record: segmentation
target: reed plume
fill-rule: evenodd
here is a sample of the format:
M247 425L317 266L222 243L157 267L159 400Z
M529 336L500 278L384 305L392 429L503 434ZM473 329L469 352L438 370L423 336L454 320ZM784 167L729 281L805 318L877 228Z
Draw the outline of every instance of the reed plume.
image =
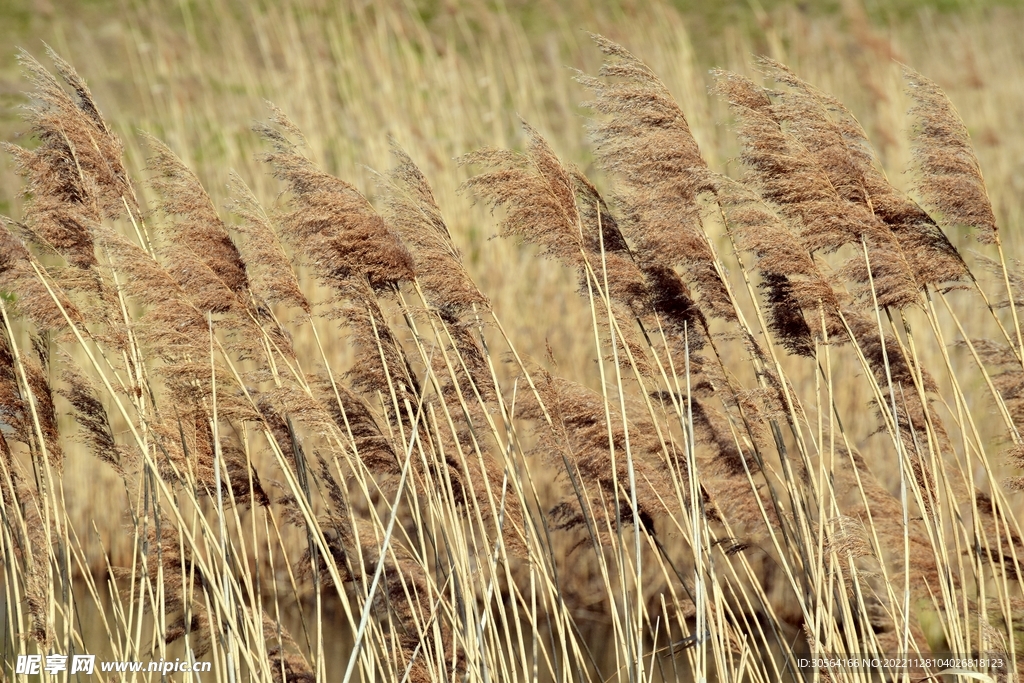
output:
M89 223L113 219L128 213L139 215L134 193L122 163L123 145L106 124L85 82L72 67L48 47L47 54L54 62L61 80L74 91L73 97L45 67L23 50L19 55L19 62L34 89L32 94L34 102L25 109L25 116L39 145L31 151L6 143L2 146L15 158L16 170L27 182L24 191L29 199L25 209L25 222L72 264L86 269L97 263Z
M413 253L418 281L432 304L450 321L461 314L475 308L485 310L489 308L489 300L480 291L466 271L461 254L454 241L427 180L411 158L392 141L392 154L397 162L386 175L385 200L387 206L386 223L394 228Z
M552 418L552 425L540 435L539 449L558 466L567 468L566 475L588 493L586 498L561 505L556 511L562 528L572 528L584 525L591 512L588 508L602 511L613 520L619 515L625 524L639 525L649 533L654 534L654 519L666 508L659 500L658 491L669 489L665 474L655 467L661 447L656 434L648 426L623 424L615 412L606 418L603 398L598 394L570 381L540 371L535 378L539 398ZM630 489L626 445L627 433L633 457L632 465L636 473L637 488L635 492L639 518L635 519L629 502L634 492ZM523 417L540 418L541 414L537 403L524 408ZM614 467L609 461L611 452L616 453Z
M477 174L464 183L463 188L475 192L494 208L504 207L508 210L501 222L501 236L521 238L540 247L544 255L561 259L568 263L579 264L583 250L583 235L579 210L576 203L572 178L543 137L525 122L521 124L527 140L527 152L521 153L508 150L484 149L459 158L460 165L479 165L493 170Z
M540 247L543 255L557 259L577 270L581 293L603 290L606 272L617 289L621 289L623 274L629 272L620 249L600 250L601 234L596 223L587 221L578 201L577 191L582 189L585 202L593 201L593 212L603 202L588 182L581 181L582 176L563 165L548 143L535 129L523 122L528 144L525 154L505 150L485 149L460 157L460 163L481 165L494 169L471 177L462 187L482 196L492 208L507 207L506 214L501 223L503 237L517 237ZM642 347L631 325L617 328L616 345L621 347L619 363L626 368L634 365L642 376L650 373ZM613 319L628 321L631 316L620 308L620 299L613 299L609 318L602 317L599 323L609 329L614 326ZM614 222L609 222L609 234L614 234Z
M915 103L910 112L915 122L910 137L914 156L916 189L925 203L937 213L944 225L970 227L981 244L996 244L999 240L995 216L987 192L981 170L966 127L953 105L935 83L908 67L904 66L904 77L907 83L907 91Z
M972 340L973 346L984 364L989 370L992 379L1002 401L1006 405L1013 424L1019 429L1024 426L1024 373L1016 356L1011 348L992 340Z
M229 292L242 301L246 301L249 282L245 264L210 198L192 171L164 144L148 134L145 139L151 151L147 168L153 175L149 183L159 197L158 208L169 219L165 224L169 241L176 248L169 255L170 271L182 285L189 280L188 265L180 258L186 253L205 267ZM220 305L211 299L199 309L220 312L228 305L229 297L223 295ZM192 291L194 286L185 288Z
M335 387L322 386L323 401L338 430L349 438L352 450L371 472L381 475L399 475L401 470L401 462L394 443L385 433L368 405L359 395L342 385L337 385L340 401L331 396Z
M302 655L289 631L277 620L264 613L262 614L263 636L269 646L267 653L269 660L269 669L274 683L285 683L290 680L299 683L316 683L316 674Z
M801 79L786 66L773 60L763 58L759 61L769 76L790 88L780 95L782 102L775 107L780 119L791 121L804 139L816 137L831 142L826 166L843 169L839 179L850 189L842 193L848 200L866 203L873 214L884 222L896 239L919 284L940 287L954 286L971 276L958 250L930 216L915 201L892 185L882 170L874 148L860 123L845 105L835 97L819 90ZM836 135L845 143L845 153L837 144ZM813 131L823 129L823 134L816 135Z
M133 462L126 449L118 445L116 439L109 415L102 401L101 396L94 382L75 370L69 368L64 371L64 387L58 391L68 402L73 409L73 416L82 431L81 439L97 458L110 466L123 478L128 477L128 470L138 464Z
M742 145L741 159L752 173L749 183L755 185L760 195L778 206L786 218L795 222L799 227L801 241L808 252L833 252L846 244L859 241L860 234L866 229L863 214L849 213L825 173L794 138L785 133L771 114L772 102L766 91L749 79L725 72L716 72L715 91L727 100L737 118L737 133Z
M272 107L273 114L269 123L255 125L255 129L275 150L263 155L262 160L272 167L275 176L286 184L291 193L292 209L282 216L283 233L305 256L323 282L329 286L336 286L355 276L364 277L374 289L388 289L396 283L409 280L415 275L413 259L396 233L353 186L324 172L300 152L301 134L280 110Z
M841 328L838 316L841 299L792 230L755 192L742 184L721 176L716 183L716 196L726 221L726 225L740 249L754 254L762 280L760 287L764 292L769 314L769 326L777 341L792 353L813 357L815 353L815 340L821 341L826 338L820 322L823 316L828 333L834 337Z
M490 309L490 303L468 273L427 180L411 158L392 141L392 153L397 163L384 178L386 219L397 231L409 248L414 258L418 284L437 313L456 359L454 370L463 397L475 405L474 394L479 392L485 401L494 400L496 389L489 373L484 350L469 328L482 325L480 315ZM455 387L451 385L443 354L437 353L435 373L445 384L446 399L459 403Z
M201 311L196 308L178 282L145 250L110 227L96 226L96 241L105 250L113 267L126 276L122 286L125 293L146 307L146 313L138 329L139 336L159 355L171 359L185 355L203 359L207 354L208 336L207 323Z
M394 417L399 420L408 419L402 402L403 397L415 402L420 393L419 382L410 365L400 342L391 329L387 319L369 284L365 281L351 280L338 288L345 301L338 314L345 323L352 336L351 343L359 361L348 371L347 376L352 387L371 396L379 391L387 395L391 386L396 386L402 393L401 403L393 408L397 413Z
M310 304L301 290L270 217L241 177L232 172L230 182L233 199L229 205L230 211L244 221L236 227L242 237L240 247L246 267L246 274L253 292L264 301L271 304L280 303L298 308L306 313L310 313Z
M599 268L599 278L603 287L607 283L608 295L636 317L642 317L656 311L668 312L673 306L667 302L673 298L669 295L652 300L656 288L650 282L657 279L654 269L646 277L637 262L639 257L630 246L614 214L595 186L583 173L573 168L572 175L582 222L584 227L584 248L595 267ZM679 304L681 308L675 315L666 315L667 320L677 324L681 318L694 328L695 340L694 348L700 348L699 335L702 324L696 304L688 297L689 289L685 288L683 296L687 298ZM664 297L665 304L659 304ZM686 288L681 281L679 286Z
M849 244L862 245L867 253L850 258L840 274L859 285L859 292L866 301L876 297L879 305L900 308L919 303L918 285L899 245L885 226L870 210L861 171L852 159L842 135L825 110L809 97L792 97L781 106L776 106L766 90L740 75L718 72L715 89L728 100L738 120L738 135L743 146L741 159L750 170L751 178L763 198L776 204L787 218L798 223L800 239L808 252L832 253ZM790 129L783 129L781 122L791 123Z
M585 104L597 112L608 116L607 120L593 124L591 131L598 160L622 182L616 200L622 205L623 229L641 257L641 269L664 273L664 267L682 266L687 275L687 283L699 293L702 309L709 315L731 319L735 317L733 307L702 226L697 196L711 190L711 176L683 113L665 86L645 64L622 47L601 36L593 35L594 42L608 58L598 74L606 80L580 74L577 79L594 93L594 100Z

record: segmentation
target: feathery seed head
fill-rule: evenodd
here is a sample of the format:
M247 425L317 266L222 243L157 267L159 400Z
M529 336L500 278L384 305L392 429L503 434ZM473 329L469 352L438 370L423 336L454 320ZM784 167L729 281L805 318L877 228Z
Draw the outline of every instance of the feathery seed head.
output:
M291 209L282 218L285 237L302 252L325 284L338 288L344 280L357 276L364 277L375 290L387 290L399 282L411 280L415 276L413 259L396 232L373 208L364 196L349 184L325 172L300 152L299 144L290 138L300 138L297 130L276 107L269 124L256 124L254 128L275 150L260 157L272 167L275 176L286 183L291 193Z
M170 220L166 227L171 241L179 247L190 250L223 285L236 297L245 300L248 281L245 265L212 201L193 172L162 142L150 135L143 135L152 152L146 168L154 174L150 183L159 196L159 208Z
M236 229L242 236L240 249L243 253L251 286L255 294L268 303L281 303L302 309L305 313L309 313L310 305L300 288L294 272L282 247L272 221L251 190L237 174L231 173L230 181L232 199L228 209L243 221Z
M105 123L86 84L70 65L48 47L47 53L54 62L59 76L75 92L73 97L50 72L24 50L19 54L19 61L33 87L33 102L26 109L26 119L40 145L31 151L5 144L4 148L15 156L16 170L28 182L24 192L29 198L25 208L25 221L74 265L87 268L97 263L88 227L91 222L116 219L128 211L137 217L139 213L134 192L122 163L123 145Z
M916 189L927 206L934 208L946 226L964 225L973 229L979 242L987 244L999 243L998 229L981 170L966 127L957 111L946 95L935 83L905 65L903 72L908 87L907 91L914 101L910 113L915 122L911 134L916 180Z
M489 301L479 290L466 271L459 251L454 242L426 179L411 158L392 141L392 152L398 164L386 175L385 196L387 207L385 218L412 250L419 281L431 304L456 316L473 307L489 308Z

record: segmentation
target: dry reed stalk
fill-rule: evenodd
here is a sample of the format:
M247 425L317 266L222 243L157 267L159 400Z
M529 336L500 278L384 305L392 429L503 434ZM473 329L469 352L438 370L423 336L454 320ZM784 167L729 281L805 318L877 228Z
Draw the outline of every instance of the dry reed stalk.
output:
M877 537L881 552L891 553L891 557L876 557L878 561L892 567L886 575L892 588L903 587L905 566L909 573L909 586L914 602L928 604L944 580L951 579L939 565L925 529L925 520L913 520L911 529L902 528L902 503L881 485L860 454L840 447L836 450L835 486L837 491L858 492L842 502L845 515L859 519ZM882 612L872 611L870 619L877 633L886 634L886 640L880 640L881 647L894 647L898 645L898 632L893 605L885 586L861 584L861 591L868 591L872 599L868 604L874 603L882 608ZM927 640L921 631L919 623L908 614L899 619L909 619L914 643L921 648L927 648ZM902 556L905 534L909 539L909 554L905 560Z
M3 457L2 498L5 522L10 525L11 557L19 562L15 580L21 586L29 619L25 636L46 647L55 636L48 608L53 599L53 586L46 568L49 562L46 506L47 501L39 479L40 469L34 457L31 476L22 472L9 441L22 442L38 458L38 444L28 401L34 400L25 393L27 389L19 370L23 369L23 363L15 357L6 326L0 333L0 420L11 428L10 439L0 432L0 453Z
M498 537L502 540L501 552L511 560L529 560L528 547L522 538L527 527L523 506L508 480L513 475L506 463L487 450L473 451L473 444L463 445L462 441L469 441L465 434L457 434L447 438L438 435L437 440L444 444L444 451L436 453L439 460L442 455L446 466L444 474L450 483L454 504L469 518L479 513L479 521L486 525L493 525L495 531L486 535L492 545ZM496 500L496 505L487 499L492 495Z
M450 657L453 637L446 618L434 613L437 608L437 591L418 560L404 547L391 543L384 558L379 543L380 529L365 520L347 518L344 510L318 518L318 524L324 532L331 558L341 571L340 578L346 584L357 585L357 591L365 593L368 579L377 563L384 561L385 588L373 596L373 611L381 627L392 632L387 638L394 643L393 657L400 671L409 668L409 680L421 683L434 680L424 661L432 656L423 649L428 649L435 633L440 636L440 642ZM305 526L293 500L286 498L277 501L285 507L285 519L299 526ZM321 569L316 581L326 586L335 580L329 573ZM313 566L308 555L300 565L308 569Z

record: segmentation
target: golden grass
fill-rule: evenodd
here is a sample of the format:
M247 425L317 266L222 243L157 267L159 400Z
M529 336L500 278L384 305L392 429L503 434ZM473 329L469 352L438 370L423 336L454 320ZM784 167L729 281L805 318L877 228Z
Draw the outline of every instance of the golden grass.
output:
M568 680L792 677L797 653L999 652L1016 669L1021 598L1018 480L1021 357L1015 160L1023 142L1013 118L1023 95L1014 13L920 19L883 35L851 3L840 20L777 11L761 36L771 59L754 62L740 33L724 32L713 75L692 51L680 15L654 2L626 23L619 9L584 8L596 47L571 12L556 12L551 29L526 33L513 17L475 7L425 24L397 6L344 10L294 4L251 10L225 1L172 16L135 7L99 31L53 22L54 66L21 57L32 93L28 139L0 167L13 215L0 234L2 481L6 678L15 654L107 648L117 658L211 658L218 679ZM103 645L73 618L92 602L105 617Z

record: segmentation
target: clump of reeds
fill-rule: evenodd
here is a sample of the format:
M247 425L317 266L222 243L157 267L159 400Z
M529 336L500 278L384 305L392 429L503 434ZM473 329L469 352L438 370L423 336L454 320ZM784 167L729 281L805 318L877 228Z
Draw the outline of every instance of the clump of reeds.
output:
M741 146L739 178L711 169L668 87L636 56L602 36L593 37L607 61L597 76L578 76L593 93L591 135L603 175L591 178L561 159L540 132L524 123L524 151L485 149L459 159L477 172L462 187L498 212L501 235L527 242L573 271L587 309L599 384L590 387L518 352L489 298L477 285L427 178L410 155L393 145L395 166L379 178L380 202L315 163L300 131L277 107L255 129L270 150L260 157L284 191L271 206L232 174L230 220L171 148L148 135L149 163L138 179L126 170L122 149L81 76L52 52L56 76L25 53L20 59L35 90L26 117L37 147L6 146L26 184L23 215L0 228L0 516L7 630L28 635L17 646L47 654L83 644L76 613L84 592L100 606L104 586L113 605L103 616L115 658L209 658L219 680L539 680L742 678L764 681L799 677L798 653L884 657L948 650L966 656L998 651L1015 667L1024 544L1009 492L1019 488L976 425L978 387L1003 419L1010 466L1020 466L1024 347L1016 314L1023 282L1003 253L991 204L964 125L937 86L908 69L918 203L889 183L862 127L844 105L770 59L758 63L778 89L720 71L713 92L727 102ZM66 502L68 461L83 450L115 475L131 556L116 563L89 541ZM966 224L1000 257L986 262L1006 290L993 298L943 229ZM981 300L1001 338L968 337L950 290ZM870 401L849 411L841 385L862 384ZM965 347L971 366L949 352L953 340ZM299 615L294 628L284 626L290 604Z

